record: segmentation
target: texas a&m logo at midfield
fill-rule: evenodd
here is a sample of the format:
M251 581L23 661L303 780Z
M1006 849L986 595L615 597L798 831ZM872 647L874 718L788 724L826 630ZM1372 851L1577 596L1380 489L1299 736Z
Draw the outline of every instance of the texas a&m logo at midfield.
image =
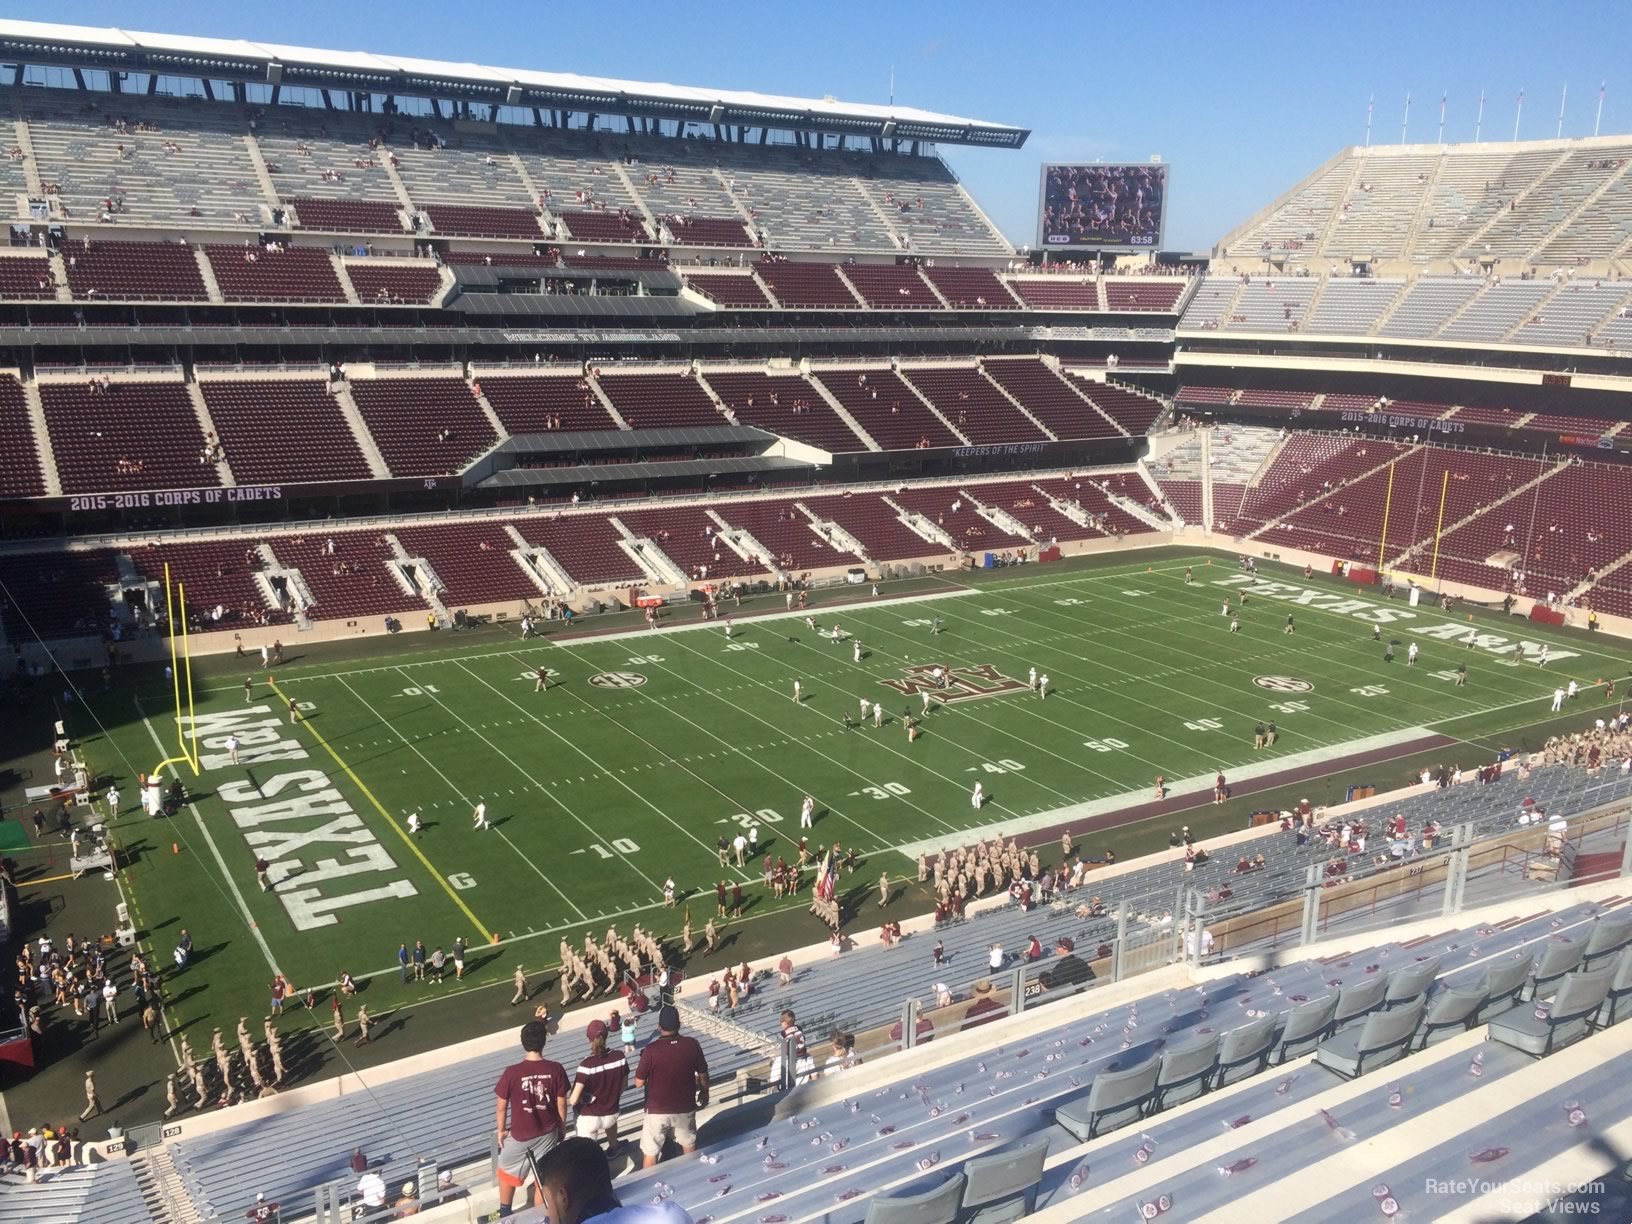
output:
M1025 682L1006 676L990 665L970 665L951 667L933 664L923 664L903 669L903 679L880 681L886 686L908 697L928 691L947 704L1027 691ZM942 666L944 674L944 686L937 682L936 666Z

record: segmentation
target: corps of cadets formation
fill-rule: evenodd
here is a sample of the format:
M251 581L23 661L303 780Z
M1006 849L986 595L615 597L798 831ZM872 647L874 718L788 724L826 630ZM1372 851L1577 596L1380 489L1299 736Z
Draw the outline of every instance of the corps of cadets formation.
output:
M597 943L592 933L584 934L581 954L564 938L559 945L562 968L559 981L563 1006L570 1003L580 990L585 998L617 989L626 974L638 977L644 967L664 964L664 955L662 945L637 924L626 941L613 926L608 928L603 942Z
M1632 712L1623 710L1614 717L1601 720L1595 728L1568 735L1554 736L1545 741L1538 761L1533 753L1531 764L1547 764L1562 763L1594 770L1613 764L1624 773L1632 772Z
M937 898L936 920L960 914L965 901L992 892L1009 891L1016 901L1027 907L1033 902L1048 904L1056 893L1079 885L1092 864L1076 854L1069 830L1060 839L1061 865L1057 870L1043 865L1035 849L1027 851L1014 840L1001 837L948 851L942 848L933 861L920 854L918 861L919 883L932 881ZM1092 863L1115 861L1108 851L1105 858Z

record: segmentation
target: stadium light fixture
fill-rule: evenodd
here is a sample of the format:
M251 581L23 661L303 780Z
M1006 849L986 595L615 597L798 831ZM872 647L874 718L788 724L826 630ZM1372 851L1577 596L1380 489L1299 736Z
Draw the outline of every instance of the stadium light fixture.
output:
M267 64L266 74L268 83L275 86L281 84L283 72L283 66L280 61L273 60Z

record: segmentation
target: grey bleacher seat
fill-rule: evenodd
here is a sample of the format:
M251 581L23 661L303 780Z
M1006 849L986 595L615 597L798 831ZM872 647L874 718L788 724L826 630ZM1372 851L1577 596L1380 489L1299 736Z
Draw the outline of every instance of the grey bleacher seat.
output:
M1521 992L1520 999L1524 1001L1547 997L1554 992L1564 977L1580 968L1587 944L1579 942L1549 942L1529 981Z
M1383 1003L1384 1009L1390 1009L1407 1004L1417 997L1428 993L1439 971L1442 960L1439 956L1423 962L1396 970L1389 975Z
M1152 1112L1193 1099L1203 1093L1216 1065L1221 1039L1217 1034L1200 1036L1167 1048L1162 1054L1152 1102Z
M1632 997L1632 946L1623 950L1615 963L1614 974L1605 1001L1594 1021L1595 1027L1601 1028L1617 1023L1621 1016L1623 1000Z
M1593 927L1582 955L1582 968L1593 969L1595 961L1612 958L1632 943L1632 911L1609 918L1602 918Z
M1475 1026L1517 1005L1534 963L1534 954L1489 967L1475 988L1486 997L1470 1021Z
M1416 1034L1416 1048L1422 1049L1447 1035L1467 1031L1486 997L1479 989L1445 988L1436 993L1432 1005L1425 1014Z
M1361 982L1344 987L1340 992L1333 1021L1333 1029L1339 1029L1381 1007L1383 1003L1389 980L1380 974Z
M876 1196L870 1200L864 1224L952 1224L958 1215L966 1183L965 1175L960 1170L932 1189L912 1194L888 1196Z
M1490 1022L1489 1033L1491 1039L1536 1056L1547 1055L1584 1037L1590 1030L1590 1022L1606 999L1616 973L1613 969L1606 968L1593 972L1572 972L1564 978L1549 1005L1514 1009Z
M1285 1013L1285 1025L1276 1037L1274 1053L1270 1061L1278 1065L1306 1053L1332 1032L1340 996L1336 992L1298 1005Z
M1153 1100L1162 1060L1156 1055L1133 1067L1098 1073L1087 1096L1060 1105L1056 1111L1056 1122L1080 1140L1086 1142L1105 1130L1113 1129L1138 1119Z
M1254 1020L1224 1034L1219 1052L1218 1067L1213 1086L1221 1087L1255 1074L1266 1066L1280 1019L1278 1015L1269 1015Z
M1039 1135L1025 1141L1013 1148L967 1161L964 1166L965 1186L962 1207L958 1217L960 1224L1005 1224L1031 1214L1035 1207L1036 1191L1048 1152L1049 1142L1047 1135Z
M1426 999L1419 994L1414 1001L1398 1008L1370 1013L1363 1025L1353 1026L1322 1043L1316 1052L1316 1062L1344 1078L1352 1079L1365 1072L1398 1060L1406 1053L1426 1009Z

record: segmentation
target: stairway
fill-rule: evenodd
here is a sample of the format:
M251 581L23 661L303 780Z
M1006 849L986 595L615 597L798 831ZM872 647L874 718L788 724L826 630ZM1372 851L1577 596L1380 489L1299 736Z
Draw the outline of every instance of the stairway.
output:
M64 495L37 382L27 380L22 386L31 428L37 448L47 495L57 497Z
M1059 441L1058 436L1051 430L1020 401L996 380L990 376L982 365L980 372L985 381L1039 429L1050 441Z
M329 383L329 390L335 401L369 467L371 479L388 479L392 476L387 463L371 434L345 382Z
M644 219L648 231L654 241L659 239L660 231L658 220L643 196L638 191L625 166L621 161L612 161L612 166L616 176L634 201Z
M207 439L214 439L218 444L222 441L216 429L199 385L195 382L188 382L186 387L202 432ZM220 484L224 487L235 487L237 483L231 470L228 459L224 457L216 463L215 468Z
M281 198L272 179L262 151L255 136L251 134L246 134L243 139L256 175L257 181L266 199L274 207L282 207Z
M206 292L207 298L211 303L224 304L226 300L213 273L213 269L202 246L197 246L193 252Z
M196 1208L179 1173L176 1169L167 1146L159 1143L140 1146L129 1160L144 1203L155 1224L203 1224L204 1217Z
M470 388L488 422L501 440L510 437L510 431L506 428L488 399L477 388L477 380L467 380L467 384Z
M355 305L362 305L361 299L346 270L345 266L337 253L330 251L329 256L336 279L340 285L348 303Z
M814 390L837 414L866 445L869 450L877 452L883 449L860 424L860 423L811 371L805 370L805 380Z
M930 400L924 392L911 382L908 372L895 367L894 372L921 403L955 436L966 446L972 445L970 438L954 425Z
M632 430L632 426L623 417L596 378L592 375L586 375L586 381L589 388L597 399L615 422L619 430Z

